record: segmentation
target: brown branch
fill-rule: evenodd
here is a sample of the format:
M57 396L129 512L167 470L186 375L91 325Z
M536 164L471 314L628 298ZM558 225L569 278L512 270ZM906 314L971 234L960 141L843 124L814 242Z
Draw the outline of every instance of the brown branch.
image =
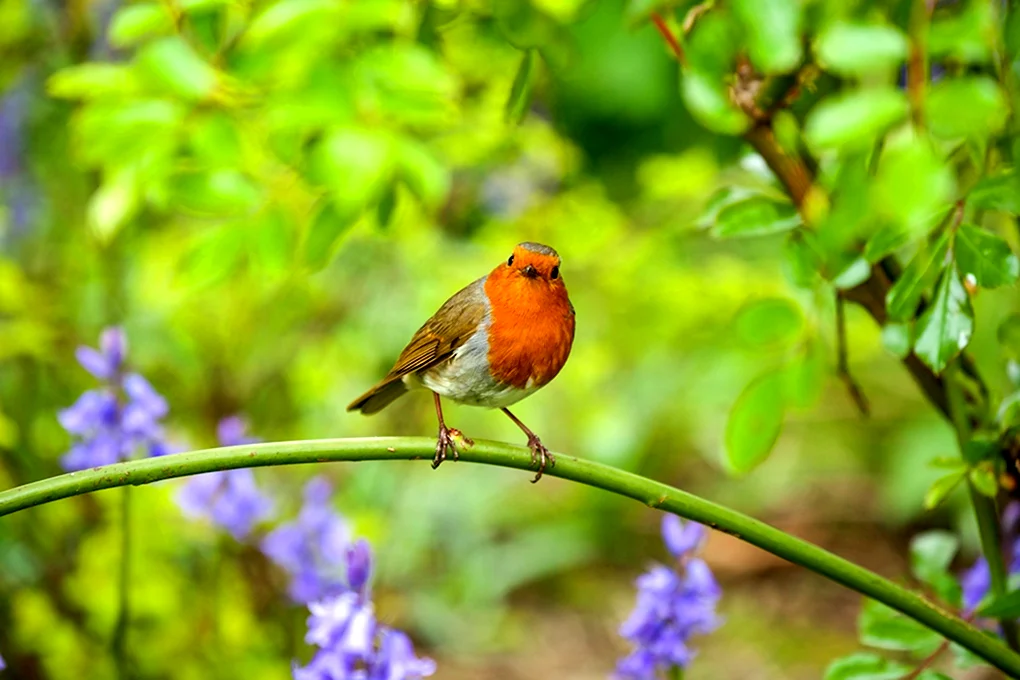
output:
M928 27L935 4L933 0L914 0L911 10L908 29L910 41L906 70L906 88L911 107L911 114L914 125L920 129L924 127L924 102L928 79L927 40Z
M762 116L756 102L748 102L738 94L732 98L755 121L744 137L761 156L783 186L795 206L803 215L805 201L814 183L813 173L801 155L783 149L776 139L772 128L770 115ZM844 298L862 306L881 327L887 320L885 299L894 282L889 273L897 270L896 262L884 261L873 265L868 279L851 289L841 292ZM903 361L906 368L931 403L945 416L949 417L949 406L943 380L911 352ZM671 47L677 41L660 17L654 15L653 20ZM965 354L961 356L961 364L972 367L972 363ZM984 387L976 372L965 371L972 375L983 391ZM746 74L738 74L738 84L744 81L751 82ZM684 63L683 52L673 48L679 60ZM786 101L784 96L778 101Z
M841 292L837 291L836 300L836 325L837 359L837 374L845 385L852 399L862 416L867 417L871 414L868 401L862 390L849 371L844 302L844 298Z
M687 66L686 57L682 47L674 34L661 15L657 13L653 13L651 17L654 24L680 63L683 68Z

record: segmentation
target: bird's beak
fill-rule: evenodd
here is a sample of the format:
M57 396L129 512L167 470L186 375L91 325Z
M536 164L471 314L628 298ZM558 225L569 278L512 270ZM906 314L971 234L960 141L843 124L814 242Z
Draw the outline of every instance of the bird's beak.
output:
M537 278L539 274L537 270L532 265L528 265L521 270L524 275L528 278Z

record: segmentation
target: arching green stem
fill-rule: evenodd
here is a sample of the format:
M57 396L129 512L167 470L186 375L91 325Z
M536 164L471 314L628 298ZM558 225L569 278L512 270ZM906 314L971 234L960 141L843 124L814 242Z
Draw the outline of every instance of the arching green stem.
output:
M1020 676L1020 658L1000 641L910 591L858 565L743 514L662 483L601 464L556 453L557 464L545 473L615 493L728 533L896 609L970 651L1014 678ZM55 477L0 492L0 517L67 497L119 486L138 485L178 477L234 468L346 461L390 460L431 460L436 442L429 438L402 437L322 440L269 443L215 449L130 461ZM527 448L487 441L479 441L460 452L461 461L528 470L532 458ZM456 474L457 463L448 463L435 474Z

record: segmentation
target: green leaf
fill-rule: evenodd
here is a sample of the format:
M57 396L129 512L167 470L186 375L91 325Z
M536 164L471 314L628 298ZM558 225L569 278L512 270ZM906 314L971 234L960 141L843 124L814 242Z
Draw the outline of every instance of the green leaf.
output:
M379 199L392 179L394 161L392 140L386 133L358 128L339 128L328 134L313 151L311 159L312 176L330 189L335 208L348 219L354 217L372 202Z
M997 83L989 77L946 78L935 84L929 92L925 104L926 120L933 135L949 139L964 137L986 137L1002 129L1009 114L1006 98Z
M780 203L761 196L753 197L728 205L719 212L712 233L719 238L729 238L759 236L789 231L801 225L801 220L794 207L787 203Z
M58 70L47 82L47 92L54 97L85 100L120 95L135 94L138 90L138 82L131 68L122 64L86 63Z
M743 133L750 126L751 120L734 105L723 82L713 77L693 70L682 77L681 86L683 99L693 118L710 130L723 134L736 135Z
M889 322L882 328L881 335L882 344L885 349L898 358L903 359L910 353L912 342L912 330L910 325L906 323Z
M969 465L976 465L999 458L1000 448L998 441L998 437L992 434L979 432L965 443L962 450L963 458Z
M809 238L814 238L813 235L802 230L795 230L789 234L784 244L782 265L784 273L793 285L804 288L810 287L818 280L821 263L821 259L809 242Z
M519 124L527 114L531 99L533 80L533 76L537 58L537 50L529 49L524 52L513 81L505 107L504 116L506 123Z
M907 244L912 238L909 231L899 226L883 226L876 230L869 238L865 246L864 256L868 262L875 263Z
M822 67L835 73L846 76L855 76L894 69L905 60L908 50L908 41L903 32L894 27L875 24L860 24L836 23L822 32L815 43L815 50Z
M108 243L116 234L137 212L141 199L141 189L137 172L130 167L108 174L90 199L87 211L87 221L91 231L101 243Z
M799 308L789 300L778 298L756 300L744 307L738 314L735 321L736 334L744 344L753 348L759 348L779 345L787 347L801 336L804 326L804 318Z
M740 395L730 411L725 433L726 461L730 469L737 474L746 473L761 463L767 458L780 434L785 410L785 382L782 372L774 371L760 376L751 382Z
M947 573L951 562L959 548L959 539L953 534L947 531L933 530L915 536L910 543L911 571L916 578L925 583L934 583L943 575Z
M748 53L752 61L763 74L771 74L789 72L796 68L801 61L802 51L800 32L802 17L802 4L797 0L770 0L764 3L757 0L733 0L731 5L735 15L740 21L744 28Z
M969 470L969 478L975 489L981 494L990 498L995 498L998 494L999 487L993 463L990 461L986 461Z
M255 208L261 197L258 188L241 173L234 170L218 170L209 172L194 172L181 174L174 178L171 191L173 198L182 209L192 212L219 215L227 215L250 212Z
M943 209L953 189L953 177L949 169L940 157L936 155L928 142L920 139L912 139L904 143L887 147L882 154L871 190L872 204L879 215L888 219L907 233L910 240L924 236L928 233L933 225L932 217Z
M821 395L828 372L827 362L819 342L807 342L803 350L790 360L785 366L786 384L785 395L790 406L802 409L810 408L816 403Z
M314 271L324 267L332 260L341 237L349 230L356 220L349 212L336 210L333 206L327 203L320 210L309 226L302 247L302 261Z
M969 206L975 209L995 210L1014 214L1020 214L1020 178L1014 169L1010 171L981 179L970 191L967 196L967 202Z
M202 59L182 38L175 36L161 39L146 46L140 51L136 59L136 64L140 73L144 74L150 82L172 94L185 99L199 100L211 97L219 82L219 76L216 70Z
M866 149L872 146L876 138L889 128L905 119L910 108L905 93L889 88L856 91L824 99L810 111L805 124L805 139L811 147L818 151L837 149Z
M857 257L843 264L832 279L832 283L837 289L846 290L854 287L867 280L871 272L871 267L867 260L863 257Z
M1020 589L1006 593L998 598L993 599L985 605L978 609L977 615L984 618L1007 619L1015 619L1020 618Z
M948 248L948 235L943 235L930 250L924 249L915 254L897 281L888 292L886 298L886 307L890 320L905 321L913 318L924 293L935 281L944 264Z
M1016 314L1011 314L1002 321L997 330L997 339L1009 355L1015 359L1020 357L1020 315Z
M924 654L933 651L941 642L939 635L922 624L905 616L883 604L869 599L864 602L858 622L860 642L865 645L886 650L915 652Z
M428 208L434 210L441 206L449 194L451 183L449 171L425 145L410 137L402 137L395 140L393 148L397 171L414 195Z
M838 659L831 662L824 672L823 680L901 680L905 674L909 672L909 667L901 663L891 661L873 653L860 652Z
M914 350L918 357L937 374L941 373L952 359L966 347L970 340L974 327L973 313L968 294L955 267L949 267L944 271L932 301L918 321Z
M244 46L254 49L259 49L300 35L308 29L331 21L335 21L340 17L341 5L333 0L283 0L270 6L253 19L244 37Z
M153 37L166 35L172 33L174 29L173 19L166 7L160 4L142 4L123 7L117 10L111 20L108 36L111 44L116 47L130 47Z
M960 226L956 234L954 251L957 266L964 277L973 277L973 281L980 287L991 288L1014 283L1020 275L1020 262L1007 243L998 236L979 227L965 224Z
M933 509L943 502L949 495L965 478L968 470L964 469L956 470L941 477L934 482L925 495L924 502L924 507L928 510Z
M376 212L377 223L381 228L385 228L389 226L396 208L398 198L396 185L390 185L384 193L377 205Z

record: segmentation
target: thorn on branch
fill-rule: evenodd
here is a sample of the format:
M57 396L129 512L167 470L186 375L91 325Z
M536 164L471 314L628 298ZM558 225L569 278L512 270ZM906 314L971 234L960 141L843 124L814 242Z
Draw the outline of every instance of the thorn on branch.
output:
M859 385L853 378L849 371L844 302L843 293L837 292L836 301L837 362L837 374L845 385L852 399L862 416L867 417L871 414L868 401Z

